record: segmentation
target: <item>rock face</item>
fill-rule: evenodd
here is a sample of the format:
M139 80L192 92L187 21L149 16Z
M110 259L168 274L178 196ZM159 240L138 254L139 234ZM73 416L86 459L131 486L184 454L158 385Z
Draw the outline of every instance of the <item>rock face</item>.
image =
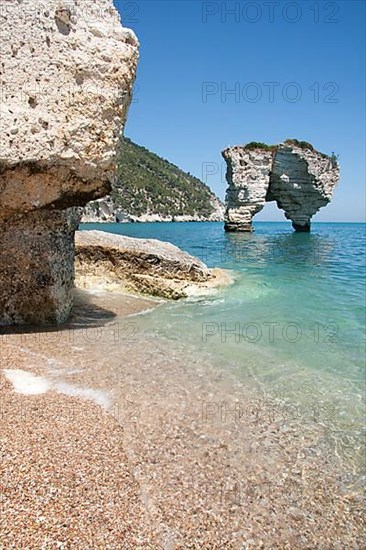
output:
M223 156L227 163L227 180L229 185L226 196L227 210L225 222L225 230L230 231L251 231L253 218L264 206L269 185L273 156L271 152L259 149L252 150L239 147L233 147L223 151Z
M318 152L309 144L295 140L289 140L277 146L265 146L260 144L231 147L223 151L223 156L227 163L227 178L229 186L227 191L226 206L225 231L252 231L252 220L255 214L262 210L266 202L275 201L280 209L284 210L285 217L291 220L295 231L310 231L310 222L313 215L331 200L333 190L339 178L339 167L336 159Z
M74 232L79 215L76 208L67 210L37 210L13 222L10 220L6 226L0 228L1 253L0 276L0 300L1 324L23 324L56 323L67 317L72 305L72 295L74 271Z
M295 146L280 145L274 157L274 161L271 174L269 190L267 200L275 200L279 208L284 210L285 217L291 221L295 231L309 231L311 218L321 207L325 206L330 202L334 188L340 177L338 163L330 158L310 149L305 149Z
M109 196L93 201L86 205L83 209L81 220L82 223L111 223L115 222L120 223L134 222L138 223L155 222L192 222L215 221L224 221L224 208L221 202L215 196L212 200L212 205L214 209L213 213L209 216L199 215L179 215L171 216L161 215L154 213L146 213L139 216L134 215L124 212L114 204L113 199Z
M76 285L80 288L94 288L98 286L115 290L127 290L166 298L175 299L209 292L216 287L229 284L232 280L226 271L218 269L210 270L203 262L169 243L151 239L139 239L112 234L100 231L78 231L75 236L76 248Z
M87 204L83 209L81 219L81 223L113 223L119 220L120 215L121 217L121 221L133 221L126 217L126 218L119 209L116 209L113 203L112 199L109 195L101 199L98 199Z
M77 221L72 207L82 205L109 192L116 167L116 158L120 136L130 102L138 55L138 44L133 32L122 27L118 13L110 0L51 0L47 2L8 0L0 11L1 43L0 166L0 228L5 241L0 251L1 308L0 323L61 322L66 319L71 306L73 233ZM19 286L14 286L11 273L4 265L11 255L19 255L25 260L18 267ZM68 268L63 275L62 287L51 264L62 264L66 256ZM42 262L37 263L40 235L44 236ZM24 243L17 245L16 234L30 247L25 257ZM31 314L25 313L24 296L28 299L27 309ZM39 280L43 281L42 292L35 282Z

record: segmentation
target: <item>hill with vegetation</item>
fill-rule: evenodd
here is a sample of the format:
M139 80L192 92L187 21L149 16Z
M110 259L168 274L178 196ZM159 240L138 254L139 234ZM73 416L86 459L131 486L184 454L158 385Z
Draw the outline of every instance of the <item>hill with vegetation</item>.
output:
M206 184L192 175L185 172L173 164L127 138L123 138L121 150L121 154L117 177L110 196L91 203L85 208L83 221L114 221L167 221L174 220L178 221L193 220L221 220L223 216L223 205Z

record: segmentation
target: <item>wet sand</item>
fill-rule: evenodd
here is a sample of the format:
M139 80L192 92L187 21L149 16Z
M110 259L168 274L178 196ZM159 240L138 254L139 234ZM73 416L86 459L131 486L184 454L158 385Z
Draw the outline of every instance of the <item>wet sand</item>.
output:
M155 307L156 303L127 296L81 294L73 320L60 331L22 334L14 332L3 337L1 359L2 428L1 433L1 492L0 547L55 548L205 548L209 549L306 548L333 549L365 547L364 504L360 473L344 466L326 444L326 426L316 422L304 426L280 407L230 375L187 353L183 342L172 343L139 331L138 316L127 315ZM3 370L17 368L45 377L55 389L43 394L27 396L14 393L12 386L4 377ZM86 388L93 388L102 397L100 406L86 398ZM61 395L64 388L70 393L79 397Z

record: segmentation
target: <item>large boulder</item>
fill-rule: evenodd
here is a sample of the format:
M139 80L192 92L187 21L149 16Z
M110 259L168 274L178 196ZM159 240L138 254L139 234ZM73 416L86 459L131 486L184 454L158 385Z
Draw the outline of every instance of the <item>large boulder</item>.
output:
M168 242L164 242L154 239L139 239L94 230L90 231L78 231L75 236L76 248L76 285L80 288L98 288L125 291L129 291L172 299L177 299L189 296L210 293L213 289L231 283L231 277L226 271L218 269L210 269L201 261Z
M0 127L0 235L3 243L0 252L0 323L61 322L67 318L71 307L73 235L77 222L72 208L109 193L115 170L120 137L130 103L138 55L138 42L133 32L122 27L119 15L111 0L50 0L46 3L35 0L8 0L0 9L1 80ZM52 263L60 266L66 253L70 267L65 273L62 288ZM20 284L14 286L13 276L6 263L10 257L19 255L22 260L18 265L16 277ZM64 226L64 240L62 246L53 248L53 229L60 236ZM37 262L40 236L44 236L41 263ZM42 293L37 285L38 279L43 281ZM24 309L24 296L28 297L28 307ZM28 248L25 256L24 242Z
M310 231L310 222L313 215L317 213L319 209L330 202L334 188L339 178L339 166L337 160L334 156L330 157L315 150L311 144L294 140L288 140L277 146L267 146L263 144L255 143L227 148L222 154L227 164L227 174L228 188L226 196L226 207L225 230L230 231L252 231L252 221L255 214L262 210L266 202L276 201L279 208L284 210L285 217L291 220L295 231Z

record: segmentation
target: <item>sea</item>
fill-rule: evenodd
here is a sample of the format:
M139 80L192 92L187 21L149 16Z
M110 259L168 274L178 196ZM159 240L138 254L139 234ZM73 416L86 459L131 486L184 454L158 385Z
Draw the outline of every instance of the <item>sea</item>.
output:
M233 284L210 295L166 302L138 317L139 332L163 338L172 348L176 346L199 364L200 359L209 360L214 367L267 396L291 407L291 415L296 415L300 423L316 422L323 426L333 450L356 472L364 471L365 459L365 313L366 309L365 248L366 226L360 223L313 223L311 233L295 233L288 222L255 222L253 233L225 233L221 222L171 223L81 224L80 230L99 230L133 237L158 239L169 242L199 258L209 266L231 270Z

